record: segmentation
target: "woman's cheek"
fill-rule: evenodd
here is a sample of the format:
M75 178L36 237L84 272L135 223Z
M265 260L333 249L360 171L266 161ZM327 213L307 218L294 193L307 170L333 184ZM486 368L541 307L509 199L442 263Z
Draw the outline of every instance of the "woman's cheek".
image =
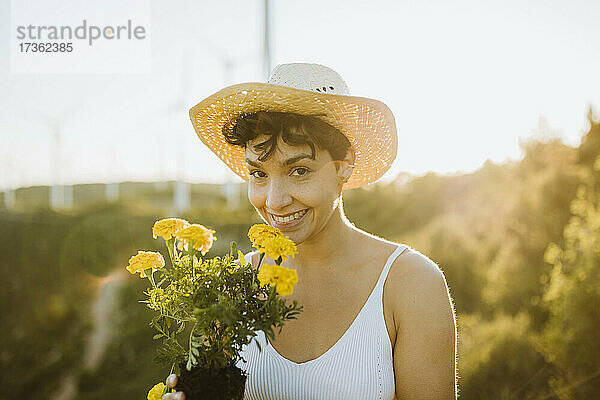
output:
M249 186L248 191L248 197L249 201L255 208L259 209L263 207L264 205L264 197L261 191Z

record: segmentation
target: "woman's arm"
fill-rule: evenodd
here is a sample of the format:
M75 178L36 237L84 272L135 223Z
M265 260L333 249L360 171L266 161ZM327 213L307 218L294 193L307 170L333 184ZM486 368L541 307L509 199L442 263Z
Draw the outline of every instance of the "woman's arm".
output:
M453 305L443 273L433 261L417 251L412 251L396 259L391 269L388 285L391 285L396 329L396 338L393 351L396 391L397 400L412 399L455 400L457 395L456 380L456 325Z

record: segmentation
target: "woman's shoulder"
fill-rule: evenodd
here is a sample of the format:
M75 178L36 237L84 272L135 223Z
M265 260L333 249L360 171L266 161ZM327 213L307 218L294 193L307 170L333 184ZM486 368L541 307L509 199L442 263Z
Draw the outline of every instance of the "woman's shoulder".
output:
M370 249L370 258L374 259L387 259L395 251L400 247L405 248L401 253L397 255L393 261L391 268L394 270L399 269L395 266L406 260L408 254L415 252L409 245L392 241L375 236L369 235L364 238L364 242L357 248Z
M442 269L431 258L414 248L402 243L387 242L392 246L405 246L406 248L399 256L394 259L390 271L390 280L401 286L412 287L417 283L421 286L426 283L434 284L443 281L445 285L445 278Z
M374 236L366 239L365 247L372 249L374 257L383 257L387 254L388 256L399 247L406 248L394 259L390 270L390 274L398 275L398 278L426 279L443 273L437 264L424 254L409 245L404 243L399 243Z
M393 294L394 309L399 312L417 315L430 306L436 304L447 304L450 297L445 275L439 265L426 255L409 246L402 254L393 261L386 284L386 290Z

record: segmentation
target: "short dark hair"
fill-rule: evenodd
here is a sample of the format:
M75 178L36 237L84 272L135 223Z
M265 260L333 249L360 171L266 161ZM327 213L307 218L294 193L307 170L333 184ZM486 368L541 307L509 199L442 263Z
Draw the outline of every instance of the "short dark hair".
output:
M267 140L254 146L253 148L265 150L258 158L261 162L269 156L275 150L279 134L284 142L293 146L307 144L311 147L313 160L315 156L315 144L321 149L329 152L333 160L343 160L351 144L345 135L329 124L316 117L321 114L302 115L294 113L284 112L260 111L238 117L231 130L223 129L223 134L227 142L236 145L246 148L247 142L262 134L272 136Z

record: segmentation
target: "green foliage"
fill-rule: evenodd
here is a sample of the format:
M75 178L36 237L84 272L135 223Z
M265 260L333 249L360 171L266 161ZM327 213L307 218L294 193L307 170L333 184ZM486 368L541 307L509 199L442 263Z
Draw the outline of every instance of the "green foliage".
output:
M273 339L273 327L282 328L285 320L294 319L302 309L295 300L290 304L276 294L274 285L261 286L258 277L258 268L254 269L250 263L239 265L235 262L236 243L231 241L231 253L221 257L198 259L191 245L188 251L178 252L174 238L166 242L172 256L172 266L157 271L159 283L147 291L148 300L143 301L147 306L158 313L150 323L158 332L153 338L163 340L163 346L154 360L168 366L186 361L188 370L197 365L218 369L237 362L242 347L250 343L260 329ZM178 336L189 326L190 330L186 344L181 346Z
M569 203L575 194L576 187L586 173L582 167L574 164L575 158L575 151L556 141L534 142L523 145L525 152L524 160L513 171L516 179L511 183L511 191L502 196L506 206L503 213L495 219L499 225L494 228L501 233L499 250L490 261L487 270L487 282L483 291L483 298L490 308L515 315L521 311L527 311L532 317L532 328L536 330L543 326L547 315L539 305L543 287L540 283L549 272L549 266L543 262L543 254L549 242L560 238L562 228L569 218Z
M535 348L529 333L530 326L529 317L524 312L514 316L498 313L490 322L475 314L467 315L459 314L458 320L459 341L458 346L459 353L460 397L467 399L496 399L500 400L519 399L534 399L555 398L547 382L553 375L553 368Z
M552 264L552 270L544 292L543 303L550 315L547 325L539 336L539 342L548 361L554 364L561 372L560 376L551 383L561 399L580 398L594 398L600 391L600 191L594 190L593 176L587 184L580 186L570 208L573 215L564 230L564 247L554 243L549 245L545 254L546 261ZM600 175L599 167L596 175Z

